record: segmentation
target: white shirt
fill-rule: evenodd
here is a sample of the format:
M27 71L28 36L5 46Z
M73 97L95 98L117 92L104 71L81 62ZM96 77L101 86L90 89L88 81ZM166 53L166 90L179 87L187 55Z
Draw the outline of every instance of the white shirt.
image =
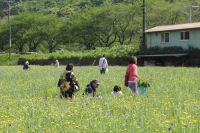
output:
M121 91L115 92L114 91L110 93L112 94L110 95L115 96L123 96L123 93Z
M55 67L59 68L59 63L60 62L56 61Z
M105 57L101 57L103 58L100 58L99 63L99 67L103 68L107 68L108 65L107 60Z

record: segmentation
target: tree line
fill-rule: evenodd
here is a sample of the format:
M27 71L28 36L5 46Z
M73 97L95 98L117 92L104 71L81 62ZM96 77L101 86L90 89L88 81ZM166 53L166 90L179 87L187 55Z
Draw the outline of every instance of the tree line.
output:
M43 2L47 4L40 5L41 10L33 11L31 10L33 5L29 5L30 7L22 13L16 11L15 15L11 17L12 35L12 39L13 47L16 52L33 51L31 50L39 49L46 52L53 52L55 49L60 47L67 48L70 39L71 46L79 46L79 48L88 49L92 49L96 47L108 47L118 45L139 45L141 40L142 30L142 0L111 0L106 1L100 0L79 0L72 2L73 1L57 0L52 5L52 1L48 4L48 0L41 0L39 3ZM190 2L191 1L182 0L182 2L175 0L146 0L146 26L149 28L159 25L171 24L186 23L189 19L188 9L190 4L200 4L200 2L196 1ZM3 17L0 21L0 49L4 50L8 50L8 39L9 39L7 18ZM193 10L193 21L200 21L200 10ZM25 6L28 1L20 2L18 0L18 4L15 8L24 3L23 8L28 8ZM44 6L48 5L45 10L49 9L48 13L45 12ZM30 1L34 3L38 1ZM0 1L1 6L1 0Z

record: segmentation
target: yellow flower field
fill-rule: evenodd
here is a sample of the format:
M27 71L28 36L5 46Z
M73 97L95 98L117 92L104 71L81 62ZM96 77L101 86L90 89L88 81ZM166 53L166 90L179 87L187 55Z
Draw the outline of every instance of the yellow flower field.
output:
M147 94L143 95L135 96L131 93L130 89L124 86L124 78L126 67L121 67L117 66L109 67L109 73L105 75L100 75L98 67L93 66L87 67L75 67L75 75L77 76L81 89L79 92L75 93L75 99L71 100L60 99L57 84L60 74L64 71L65 67L63 66L58 69L52 66L29 66L32 68L27 71L23 71L21 66L0 66L0 132L5 133L30 133L34 132L41 133L83 132L96 133L119 133L123 132L130 133L152 133L156 132L161 133L166 133L170 132L177 133L196 133L200 132L200 68L164 67L139 67L138 72L141 77L150 79L151 87L148 88ZM97 93L103 97L101 99L90 97L82 97L83 90L91 79L98 79L100 83ZM122 87L123 97L112 97L110 94L115 84Z

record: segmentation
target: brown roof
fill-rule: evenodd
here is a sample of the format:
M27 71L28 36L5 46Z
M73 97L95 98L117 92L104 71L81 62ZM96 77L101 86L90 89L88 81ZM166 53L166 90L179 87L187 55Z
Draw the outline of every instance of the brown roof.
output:
M159 26L149 29L144 32L148 32L146 33L150 32L154 32L167 31L177 30L188 29L200 28L200 22L196 23L191 23L181 24L171 25Z

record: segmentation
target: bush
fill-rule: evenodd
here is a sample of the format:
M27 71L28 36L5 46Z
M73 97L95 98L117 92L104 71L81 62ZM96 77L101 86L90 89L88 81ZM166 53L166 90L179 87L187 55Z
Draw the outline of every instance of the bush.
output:
M81 52L74 52L66 51L68 50L53 53L49 54L38 53L33 55L24 55L20 57L20 59L29 60L29 61L34 60L46 60L50 59L54 60L57 59L81 59L85 58L88 59L93 59L102 57L103 54L107 54L105 55L109 58L115 59L116 58L126 58L132 55L137 52L138 49L135 47L131 45L126 45L124 46L116 46L109 48L111 47L107 47L99 48L99 47L93 50Z
M183 48L178 46L165 47L161 48L162 47L154 46L156 47L152 47L144 49L143 51L176 51L178 50L181 51L179 50L183 51Z
M67 50L62 51L58 52L50 53L37 53L29 55L20 55L18 54L12 55L12 59L10 62L8 54L1 55L0 58L0 65L17 65L18 63L23 64L26 60L36 62L40 62L50 60L57 60L55 59L64 60L68 59L73 60L80 60L84 59L88 60L95 59L102 57L103 54L106 54L107 58L112 59L121 59L126 58L130 56L135 54L138 50L139 49L135 46L131 45L126 45L122 46L106 47L97 47L96 49L82 52L67 51Z

